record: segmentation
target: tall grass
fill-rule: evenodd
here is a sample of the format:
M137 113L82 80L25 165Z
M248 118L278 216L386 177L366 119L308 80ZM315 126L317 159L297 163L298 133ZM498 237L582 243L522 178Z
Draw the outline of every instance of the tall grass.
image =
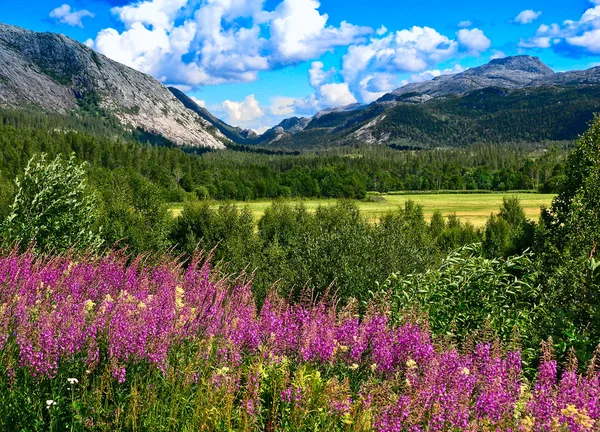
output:
M522 378L520 351L503 349L496 341L473 341L460 351L447 342L433 340L427 327L411 317L392 325L384 302L372 303L361 317L352 303L340 310L325 302L292 304L272 295L258 312L248 284L221 278L208 263L196 259L185 268L167 258L152 266L141 257L132 261L117 254L98 259L63 256L37 259L29 254L0 256L0 430L50 431L227 431L234 430L423 431L445 430L498 431L595 430L600 413L600 378L593 364L586 376L577 375L574 364L558 379L557 365L546 348L537 381L529 383Z

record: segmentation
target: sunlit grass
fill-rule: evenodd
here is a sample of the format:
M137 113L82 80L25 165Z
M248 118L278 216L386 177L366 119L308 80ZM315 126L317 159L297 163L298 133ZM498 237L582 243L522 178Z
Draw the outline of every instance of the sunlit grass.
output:
M549 206L555 195L549 194L505 193L494 193L492 194L417 194L395 195L382 195L370 200L355 201L363 214L370 218L375 218L404 205L407 200L411 200L418 204L423 206L425 217L429 220L435 211L439 211L446 216L455 213L463 222L469 222L478 227L483 226L491 214L497 212L501 205L504 197L518 196L527 216L536 221L539 217L542 206ZM266 209L272 204L272 200L259 200L247 202L237 202L238 205L247 206L257 220L263 215ZM334 205L338 200L333 199L300 199L288 201L292 203L298 203L302 202L309 211L315 211L317 207L324 205ZM184 204L174 204L171 209L175 217L181 214ZM217 207L223 203L215 201L213 206Z

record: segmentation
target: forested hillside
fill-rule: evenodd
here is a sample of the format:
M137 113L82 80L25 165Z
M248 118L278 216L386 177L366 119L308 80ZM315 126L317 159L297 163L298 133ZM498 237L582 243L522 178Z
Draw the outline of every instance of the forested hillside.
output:
M285 197L364 198L367 191L428 190L532 190L555 191L562 175L563 151L558 148L548 150L529 147L480 145L458 150L401 151L386 147L363 147L327 150L298 154L269 154L253 147L238 148L234 150L199 153L197 149L189 150L164 145L152 146L146 141L153 138L145 135L128 135L116 124L98 118L65 116L18 110L0 110L0 175L5 204L9 199L12 182L35 153L44 152L53 157L58 154L68 155L73 151L78 160L89 162L90 183L101 190L113 184L128 184L130 178L138 178L153 185L161 199L167 202L180 202L191 199L244 200Z

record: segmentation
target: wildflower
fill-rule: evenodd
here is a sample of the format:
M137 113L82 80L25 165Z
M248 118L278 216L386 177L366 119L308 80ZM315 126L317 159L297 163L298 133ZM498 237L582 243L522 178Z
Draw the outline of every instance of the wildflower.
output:
M585 408L580 411L578 408L573 405L567 405L567 407L561 410L561 414L568 418L572 419L575 423L583 428L583 430L590 430L594 425L594 421L588 414Z
M67 382L72 385L77 384L79 383L78 379L74 378L69 378L68 377Z
M88 313L92 311L96 304L90 299L88 299L85 303L85 309Z
M47 409L49 409L57 404L56 401L52 400L46 400L46 405Z
M470 375L470 370L466 367L464 367L461 371L461 375L467 376Z
M359 367L360 366L356 363L354 363L348 368L351 370L357 370Z
M417 368L417 364L413 359L409 359L406 364L406 365L409 370L413 370Z
M370 370L374 373L377 369L378 365L375 363L373 363L370 368L372 369Z
M535 424L535 418L529 416L525 418L522 423L522 427L524 432L531 432Z
M181 286L177 286L176 289L176 305L177 309L181 309L184 307L183 296L184 294L184 290Z

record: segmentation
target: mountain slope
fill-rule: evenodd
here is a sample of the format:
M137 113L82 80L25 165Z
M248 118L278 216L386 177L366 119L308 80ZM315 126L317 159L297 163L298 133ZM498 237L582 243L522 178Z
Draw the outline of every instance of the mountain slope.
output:
M386 95L368 106L354 106L322 113L314 117L302 131L285 135L268 145L275 147L297 149L362 143L428 147L465 145L478 142L532 142L566 140L574 140L585 130L594 113L600 112L600 68L556 74L536 57L518 56L495 60L485 65L451 76L443 76L427 82L409 84Z
M65 114L75 110L106 114L116 117L126 128L139 129L151 134L159 135L178 145L217 148L224 148L221 134L209 132L210 123L188 109L165 87L153 78L109 59L95 52L86 46L67 37L51 33L38 33L12 26L0 24L0 105L13 107L34 106L53 112Z

